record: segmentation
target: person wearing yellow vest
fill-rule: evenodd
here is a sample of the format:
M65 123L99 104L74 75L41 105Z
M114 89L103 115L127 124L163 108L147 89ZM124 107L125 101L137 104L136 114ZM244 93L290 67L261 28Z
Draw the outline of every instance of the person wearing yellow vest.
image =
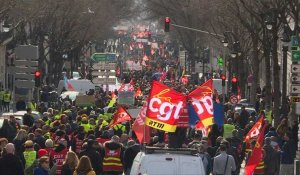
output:
M224 126L224 131L223 138L228 138L232 137L232 132L235 128L235 127L232 123L232 119L230 118L229 117L226 124L224 124L223 128Z
M9 112L10 111L10 107L8 106L10 106L11 96L10 92L8 90L6 91L5 92L3 96L4 107L4 111Z
M126 127L122 124L117 124L113 127L114 133L114 134L119 136L119 137L124 133L126 132Z
M80 125L84 127L84 132L87 133L89 133L87 132L93 128L91 126L88 122L88 121L86 117L83 117Z
M28 102L28 107L32 109L32 111L36 111L37 109L37 105L33 99L31 102Z
M25 151L23 153L25 161L25 172L26 170L26 169L30 167L36 159L37 158L37 154L35 150L34 152L33 143L31 140L27 140L24 145L25 145ZM27 175L31 175L34 173L32 172L33 173L29 174Z
M111 140L104 143L105 155L103 161L103 170L104 174L116 174L116 175L124 173L123 172L123 163L122 165L123 159L124 148L123 146L119 141L119 137L115 135L113 136L112 136Z
M0 110L1 112L4 108L2 107L4 107L4 103L3 99L5 92L1 87L0 92Z

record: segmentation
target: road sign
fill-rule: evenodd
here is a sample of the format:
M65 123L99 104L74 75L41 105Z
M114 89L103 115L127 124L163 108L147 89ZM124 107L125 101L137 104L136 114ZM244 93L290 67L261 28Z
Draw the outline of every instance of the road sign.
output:
M102 71L101 72L97 71L93 71L92 74L94 76L115 76L116 74L116 72L112 72L110 71L106 72Z
M92 69L99 70L115 70L116 68L116 63L112 63L98 62L99 63L95 63L92 67L94 68Z
M300 96L291 96L291 102L293 103L300 102Z
M291 77L292 82L296 82L297 85L297 82L300 83L300 76L296 75L295 75Z
M133 105L134 103L134 98L135 100L134 93L133 91L122 91L118 93L118 104L129 105Z
M91 81L95 84L103 84L101 85L112 84L110 85L116 84L116 79L114 78L95 78Z
M291 67L291 72L294 73L299 73L300 71L300 63L299 65L297 64L292 64Z
M35 82L34 81L24 80L15 80L15 87L22 88L33 88L35 86Z
M291 88L291 93L296 94L294 93L299 94L300 94L300 85L292 85Z
M22 60L15 60L14 64L16 65L14 66L24 66L24 65L33 67L37 67L38 65L38 61L34 61Z
M238 97L236 95L232 95L230 98L230 102L233 104L236 104L238 101Z
M300 61L300 50L292 50L292 60L293 62Z
M36 70L36 68L28 67L17 67L13 68L14 72L17 73L30 73L30 74L35 72Z
M217 59L217 63L219 66L223 66L224 62L223 63L223 58L222 57L218 57Z
M28 80L32 79L33 80L34 79L34 75L32 74L19 73L15 73L14 77L16 78L14 79L19 79Z
M15 48L16 57L16 60L38 60L39 56L39 53L38 46L28 45L21 45Z
M116 62L116 53L95 53L90 57L96 62Z

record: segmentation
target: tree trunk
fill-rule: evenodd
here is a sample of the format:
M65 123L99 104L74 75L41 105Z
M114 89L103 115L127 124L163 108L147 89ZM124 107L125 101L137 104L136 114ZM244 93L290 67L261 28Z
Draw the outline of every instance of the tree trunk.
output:
M255 104L256 100L256 92L257 86L259 83L259 61L258 57L259 53L258 46L258 39L256 35L254 34L251 35L251 36L253 44L252 45L252 51L253 55L252 59L253 75L253 80L250 93L250 103Z
M277 42L278 38L277 34L277 30L274 29L273 32L272 50L273 68L273 80L274 78L273 87L273 95L272 95L274 99L273 102L273 110L274 124L276 128L279 123L280 113L280 81L279 72L280 68L278 64Z

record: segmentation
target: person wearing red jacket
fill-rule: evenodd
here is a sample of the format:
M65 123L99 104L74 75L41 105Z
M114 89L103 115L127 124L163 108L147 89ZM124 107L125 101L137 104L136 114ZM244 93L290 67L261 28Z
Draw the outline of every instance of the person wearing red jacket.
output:
M54 151L52 151L50 155L51 163L53 163L53 166L56 166L56 170L55 174L57 175L61 175L61 171L62 165L66 157L68 151L67 146L67 141L64 139L60 139L59 143L58 144L54 149Z

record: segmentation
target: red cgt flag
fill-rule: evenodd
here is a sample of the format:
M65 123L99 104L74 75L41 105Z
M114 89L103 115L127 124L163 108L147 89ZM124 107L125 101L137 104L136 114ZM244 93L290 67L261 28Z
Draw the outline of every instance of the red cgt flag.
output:
M146 114L147 112L145 123L149 126L157 129L162 130L169 132L175 132L176 130L177 125L180 113L181 113L182 109L186 102L186 96L157 81L153 81L152 84L152 88L149 96L148 103L149 101Z
M208 127L209 126L213 124L213 102L212 98L213 90L212 79L210 79L196 89L191 92L188 94L188 98L197 114L200 120L198 121L201 121L197 123L196 128Z
M118 92L123 91L125 91L125 83L123 81L119 89L118 88Z
M115 113L114 117L109 125L109 127L112 127L116 125L117 124L127 121L131 121L132 119L132 118L125 109L121 106L119 106L119 108L117 112Z
M144 104L134 123L133 124L132 129L135 133L139 141L139 143L145 143L143 142L150 143L150 127L145 125L145 121L147 108L147 103L144 103Z
M245 174L248 175L252 175L255 169L261 160L262 160L263 156L263 154L262 150L263 144L264 134L266 126L265 124L264 126L260 132L259 133L258 138L257 138L255 147L253 148L251 156L249 158L247 163L245 167Z
M251 129L247 134L244 140L244 142L248 142L250 139L255 137L259 135L260 134L260 130L262 126L263 118L263 116L260 117L260 118Z

